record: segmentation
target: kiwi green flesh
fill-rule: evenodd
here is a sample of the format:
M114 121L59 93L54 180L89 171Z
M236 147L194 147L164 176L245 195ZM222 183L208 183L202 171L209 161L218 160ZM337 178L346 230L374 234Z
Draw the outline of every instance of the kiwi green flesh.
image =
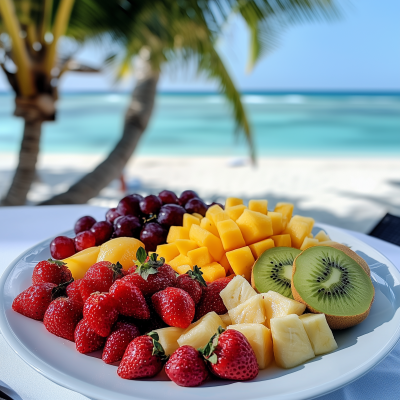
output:
M254 266L253 273L254 285L259 293L265 293L271 290L279 293L286 297L293 299L291 288L291 279L293 263L294 260L301 251L297 249L288 247L275 247L267 250L259 257Z
M373 299L374 295L374 289L370 278L358 263L341 251L337 249L329 247L311 247L298 256L295 261L296 269L293 278L293 284L300 296L307 305L320 312L331 315L340 316L352 316L361 314L368 310Z

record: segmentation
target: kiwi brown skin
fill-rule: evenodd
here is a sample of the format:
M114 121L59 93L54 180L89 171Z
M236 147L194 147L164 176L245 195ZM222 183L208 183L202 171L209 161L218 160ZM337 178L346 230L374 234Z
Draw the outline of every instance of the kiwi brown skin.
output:
M348 328L356 325L362 322L369 314L372 304L374 300L375 292L373 287L374 295L368 309L364 313L351 316L337 316L333 315L325 314L327 322L329 326L332 330L339 330ZM300 253L295 259L293 264L291 286L292 293L295 300L302 303L306 305L307 309L311 312L316 314L321 312L311 307L302 299L300 295L297 291L293 283L293 278L296 271L296 259L303 253ZM363 269L370 278L369 267L367 272L364 267L360 264L358 260L352 257L347 252L336 246L329 245L326 247L334 247L342 251L347 255L354 259ZM349 251L353 253L362 260L362 258L352 251L346 246L338 244ZM363 260L365 264L367 263Z

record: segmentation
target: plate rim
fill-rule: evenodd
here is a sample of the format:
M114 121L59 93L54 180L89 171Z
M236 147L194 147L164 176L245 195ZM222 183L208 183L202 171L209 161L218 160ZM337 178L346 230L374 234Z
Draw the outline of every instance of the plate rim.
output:
M4 294L5 284L10 274L18 262L25 256L42 244L52 239L54 235L35 244L23 252L12 261L4 271L0 279L0 330L6 342L17 355L27 364L42 375L51 381L63 387L89 397L101 400L108 400L115 397L116 393L110 390L98 387L67 374L43 361L33 353L19 339L14 333L8 321L5 311L3 299ZM381 350L366 362L356 369L339 378L319 386L315 386L296 393L289 394L272 398L270 399L311 399L331 393L357 380L366 374L373 368L386 358L386 357L400 340L400 324L393 333L390 339ZM333 230L345 236L350 236L352 240L359 242L371 249L385 259L388 265L391 269L390 274L395 276L400 283L400 272L392 262L392 261L378 250L345 230L327 224L319 223L315 223L315 226L327 230ZM117 395L119 399L134 399L141 400L145 398L119 393ZM71 229L60 233L60 235L67 235L73 232ZM251 398L255 400L265 398L257 395Z

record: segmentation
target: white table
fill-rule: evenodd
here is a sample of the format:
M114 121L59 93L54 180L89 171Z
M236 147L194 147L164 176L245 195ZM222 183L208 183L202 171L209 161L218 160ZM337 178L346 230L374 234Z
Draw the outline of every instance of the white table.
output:
M72 229L75 222L81 216L90 215L99 220L104 220L105 208L84 205L74 206L14 207L8 208L0 208L0 276L4 271L10 262L25 250L37 243L68 229ZM4 338L0 334L0 389L15 399L31 400L81 400L89 398L64 388L52 382L24 363L5 342ZM319 398L319 400L353 400L400 399L400 344L398 344L385 360L363 377L341 389ZM396 246L362 234L348 231L385 255L400 271L400 248Z

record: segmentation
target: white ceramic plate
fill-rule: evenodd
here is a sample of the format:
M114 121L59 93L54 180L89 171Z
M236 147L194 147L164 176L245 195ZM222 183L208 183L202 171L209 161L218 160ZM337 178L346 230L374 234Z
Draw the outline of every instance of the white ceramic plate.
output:
M29 365L54 382L92 398L101 400L154 399L177 400L198 399L219 400L226 397L232 400L254 399L293 400L309 399L335 390L362 376L383 359L396 344L400 336L400 274L391 262L373 248L336 228L319 224L335 240L348 245L368 262L371 269L376 295L369 317L356 327L334 333L339 347L332 353L317 357L303 365L287 370L281 369L273 365L259 373L255 380L247 382L240 382L213 380L197 388L182 388L169 381L164 372L152 379L131 381L120 379L116 373L117 366L104 364L99 358L100 352L89 355L82 355L75 350L74 343L57 337L47 332L42 323L25 317L13 311L11 305L14 298L31 284L32 271L37 262L49 258L49 239L28 250L14 261L4 273L0 282L0 327L5 338L14 351Z

